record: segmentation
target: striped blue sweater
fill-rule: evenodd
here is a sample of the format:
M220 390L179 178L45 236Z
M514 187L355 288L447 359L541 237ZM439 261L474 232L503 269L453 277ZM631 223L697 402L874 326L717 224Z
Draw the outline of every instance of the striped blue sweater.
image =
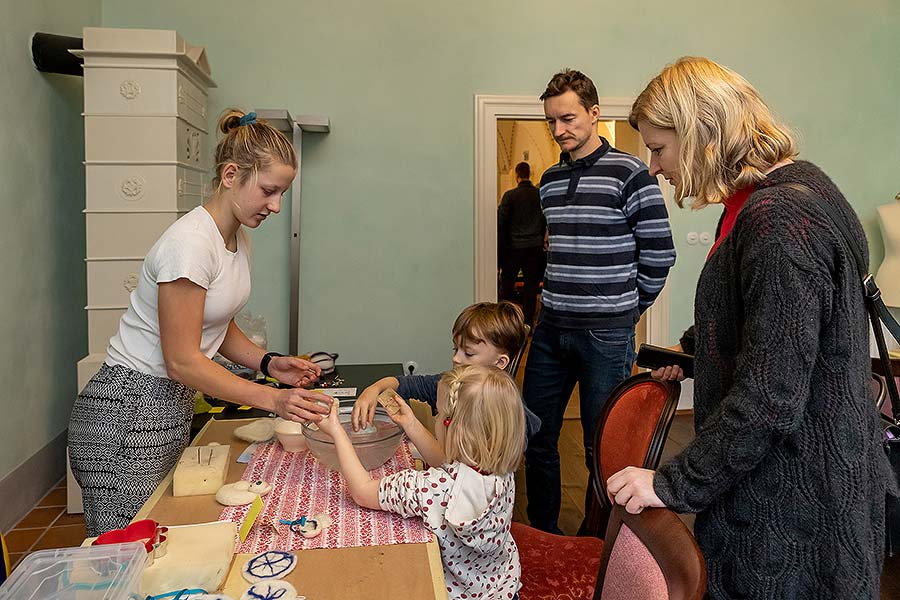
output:
M664 286L668 272L675 260L675 251L666 208L656 180L639 159L611 147L608 141L601 137L602 146L586 157L570 162L566 153L561 154L561 161L543 173L540 185L541 204L549 229L549 249L542 296L541 320L558 327L596 329L633 326L642 314L654 301Z

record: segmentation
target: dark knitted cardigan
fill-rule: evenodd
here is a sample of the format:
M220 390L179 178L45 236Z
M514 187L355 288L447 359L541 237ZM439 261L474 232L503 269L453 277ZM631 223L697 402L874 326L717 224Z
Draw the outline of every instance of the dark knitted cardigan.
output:
M840 241L839 234L816 202L825 201L839 208L861 248L867 253L866 237L855 213L832 181L813 164L799 161L772 172L746 202L730 234L706 263L698 282L695 305L696 343L694 397L696 439L680 454L657 470L653 488L666 505L679 512L698 512L694 531L708 563L710 598L828 599L877 599L883 558L885 494L891 472L880 443L879 419L869 392L870 366L867 321L855 262ZM818 201L790 188L772 186L801 181L823 198Z

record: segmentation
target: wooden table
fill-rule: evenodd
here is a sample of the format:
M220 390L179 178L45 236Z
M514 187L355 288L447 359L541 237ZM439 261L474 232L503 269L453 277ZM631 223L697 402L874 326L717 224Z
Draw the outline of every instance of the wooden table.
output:
M380 599L445 600L447 596L439 548L433 536L429 543L296 551L298 565L287 578L307 600L342 600L352 598ZM216 521L224 508L210 495L202 496L176 497L172 496L172 472L157 488L133 520L149 518L167 526L195 524ZM249 444L233 437L233 429L249 421L233 419L228 421L210 420L191 445L204 445L215 442L232 446L226 483L239 481L247 465L234 462ZM222 592L237 600L249 585L240 575L241 567L252 555L236 554Z

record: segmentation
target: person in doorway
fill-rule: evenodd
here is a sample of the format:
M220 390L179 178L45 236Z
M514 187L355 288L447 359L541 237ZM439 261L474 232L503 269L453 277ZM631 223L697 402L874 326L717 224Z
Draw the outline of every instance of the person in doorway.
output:
M870 393L869 330L860 274L848 244L854 244L867 262L867 239L855 212L833 181L815 165L799 159L792 133L777 121L756 90L740 75L706 58L685 57L664 68L637 98L629 119L652 152L651 172L661 174L675 186L678 199L692 197L692 209L723 202L727 214L717 243L699 276L694 306L695 338L694 416L696 437L681 453L655 471L630 467L610 476L606 486L611 499L634 514L650 506L697 513L694 532L707 561L710 598L787 599L878 599L883 557L886 490L898 491L881 443L879 417ZM654 371L655 378L681 378L676 366ZM846 240L837 225L839 219L850 235Z
M548 228L549 248L540 315L529 352L524 379L523 394L525 404L543 423L526 450L527 513L532 526L553 533L562 533L557 524L561 499L558 441L566 406L578 382L586 464L591 464L593 427L612 389L630 375L634 358L635 326L641 314L650 307L662 289L676 256L666 208L658 183L640 160L613 147L596 132L601 113L596 89L591 79L579 71L565 70L554 75L541 97L550 131L561 148L560 162L544 172L540 185L540 197ZM591 502L592 482L587 483L586 512Z
M214 193L202 204L171 225L148 252L116 335L110 340L105 361L78 396L69 421L68 442L73 473L82 489L87 533L90 537L126 526L176 462L188 442L196 390L226 400L274 412L286 420L318 420L331 409L329 396L299 388L318 379L320 368L309 361L267 352L253 344L233 322L250 296L250 240L245 228L256 229L270 214L279 212L282 193L292 184L298 164L294 148L288 138L254 115L231 109L218 120L223 137L215 151ZM211 359L217 352L234 362L260 371L296 388L279 389L258 385L230 373Z
M515 168L517 187L505 192L498 208L498 238L500 247L501 285L501 299L513 301L515 297L514 288L520 268L523 274L523 292L522 303L525 324L533 328L536 303L544 252L544 240L546 228L546 221L541 209L539 192L532 182L530 165L526 162L519 162Z

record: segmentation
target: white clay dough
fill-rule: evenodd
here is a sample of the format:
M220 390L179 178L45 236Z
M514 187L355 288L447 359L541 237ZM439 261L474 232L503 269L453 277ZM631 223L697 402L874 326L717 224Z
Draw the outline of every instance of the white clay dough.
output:
M242 575L246 581L253 583L282 578L286 576L293 570L297 563L297 558L293 553L279 550L271 550L257 555L248 560L242 567Z
M270 440L274 435L275 419L269 418L261 418L239 427L234 430L235 436L242 440L250 442L261 442Z
M241 600L295 600L297 597L297 591L289 582L275 579L271 579L251 585L244 593L241 597Z
M215 498L218 503L227 506L239 506L249 504L255 500L257 496L262 496L268 493L273 487L269 484L260 480L252 482L242 480L234 483L223 485L216 493Z

